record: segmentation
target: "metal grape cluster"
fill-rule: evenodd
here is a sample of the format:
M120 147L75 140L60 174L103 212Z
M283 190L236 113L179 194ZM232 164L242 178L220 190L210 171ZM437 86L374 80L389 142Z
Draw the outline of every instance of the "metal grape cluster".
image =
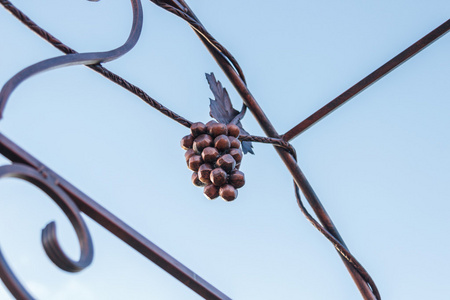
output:
M204 187L204 195L210 200L216 199L219 195L226 201L231 201L235 200L238 194L238 189L244 186L245 182L244 172L238 171L244 154L241 149L241 143L238 139L240 132L239 126L232 124L223 124L212 120L205 124L200 122L195 123L190 127L191 133L181 139L181 147L186 150L185 157L188 168L193 171L191 180L194 185L200 187Z

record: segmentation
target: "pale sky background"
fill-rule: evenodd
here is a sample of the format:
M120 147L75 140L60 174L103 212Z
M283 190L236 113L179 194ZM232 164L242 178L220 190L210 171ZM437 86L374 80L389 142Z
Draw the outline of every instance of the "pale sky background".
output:
M201 189L192 186L179 142L188 130L155 110L136 97L85 67L77 66L52 71L33 77L18 88L8 103L0 131L220 290L233 299L361 299L359 293L332 245L310 225L297 207L290 175L270 145L255 144L255 156L245 156L241 169L246 175L247 183L233 203L206 200ZM450 38L448 34L439 40L293 141L298 153L300 165L352 252L373 277L384 299L448 299L450 275L450 220ZM250 89L279 132L283 133L449 18L450 4L449 0L407 1L237 1L189 1L189 5L206 27L239 61L246 75ZM192 291L85 216L94 244L94 262L85 270L74 275L61 271L48 260L40 243L40 231L50 220L56 220L59 237L65 250L74 258L79 255L75 235L68 221L51 199L29 184L15 179L2 179L0 183L0 246L11 266L33 295L40 299L199 299ZM210 92L203 73L213 72L229 91L234 106L240 108L242 103L225 76L186 23L145 0L143 35L135 48L125 56L105 66L140 87L163 104L192 121L208 121ZM131 24L130 1L35 1L13 0L15 4L41 26L79 52L105 51L115 48L126 40ZM1 7L0 12L0 84L4 83L18 71L38 61L60 55L59 51L38 37ZM249 113L242 122L251 134L264 134ZM0 284L0 299L10 299L8 291Z

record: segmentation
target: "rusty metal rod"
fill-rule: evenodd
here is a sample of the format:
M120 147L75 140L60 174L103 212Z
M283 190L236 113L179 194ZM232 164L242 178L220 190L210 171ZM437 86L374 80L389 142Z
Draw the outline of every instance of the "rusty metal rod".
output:
M286 141L290 141L319 121L333 111L365 89L386 75L397 67L441 37L450 30L450 19L445 22L419 40L383 65L327 104L314 113L281 136Z
M206 299L231 299L181 263L153 243L82 192L56 173L28 153L6 137L0 133L0 153L13 162L26 164L41 172L45 172L55 178L55 183L66 192L82 212L143 255L198 294Z
M280 138L275 129L263 111L256 100L252 95L245 84L237 73L220 53L217 53L216 49L201 35L197 34L234 86L243 99L244 102L248 107L262 128L269 137L276 138ZM329 216L292 155L278 147L274 147L287 167L297 184L300 188L323 226L338 240L346 247L343 240ZM340 256L358 288L364 298L369 300L378 299L361 276L353 266Z

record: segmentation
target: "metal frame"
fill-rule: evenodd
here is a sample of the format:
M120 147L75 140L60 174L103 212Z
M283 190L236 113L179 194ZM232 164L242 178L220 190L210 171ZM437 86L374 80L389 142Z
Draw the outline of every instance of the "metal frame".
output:
M242 118L248 108L268 137L240 136L241 141L251 141L269 143L273 145L294 179L296 196L300 208L308 219L335 247L364 299L380 299L380 295L373 280L349 251L334 224L298 165L296 159L295 150L288 142L293 139L382 77L438 39L450 30L450 19L441 25L310 116L282 135L278 133L247 87L242 70L234 57L209 34L184 0L151 1L155 4L187 21L197 34L242 97L244 105L238 118ZM6 137L0 133L0 153L10 160L12 164L0 167L0 177L15 177L25 180L38 187L50 196L60 207L71 221L79 239L81 253L79 261L73 261L66 256L57 242L54 222L47 225L42 234L42 242L49 258L61 269L71 272L78 272L90 264L93 256L92 242L87 228L81 216L80 211L85 214L204 298L211 299L231 299L225 295L104 208ZM103 67L100 63L115 59L130 50L137 42L142 24L142 10L139 0L132 0L134 20L129 39L123 46L109 52L80 54L75 51L38 26L7 0L0 0L0 3L27 26L67 55L44 61L25 69L7 82L0 93L0 117L3 113L7 99L16 86L29 77L47 69L75 64L83 64L130 91L161 112L186 127L190 127L192 123L159 103L142 90ZM0 276L13 295L19 299L33 299L14 275L0 252ZM315 220L306 210L301 201L299 187L319 220Z

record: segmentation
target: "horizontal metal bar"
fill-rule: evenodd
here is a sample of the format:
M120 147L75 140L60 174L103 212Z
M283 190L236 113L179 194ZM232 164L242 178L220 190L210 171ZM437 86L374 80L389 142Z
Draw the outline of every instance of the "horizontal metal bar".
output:
M377 69L340 95L334 99L294 127L281 136L286 141L290 141L319 121L333 111L384 76L431 44L450 30L450 19L441 25L422 38L402 52Z

